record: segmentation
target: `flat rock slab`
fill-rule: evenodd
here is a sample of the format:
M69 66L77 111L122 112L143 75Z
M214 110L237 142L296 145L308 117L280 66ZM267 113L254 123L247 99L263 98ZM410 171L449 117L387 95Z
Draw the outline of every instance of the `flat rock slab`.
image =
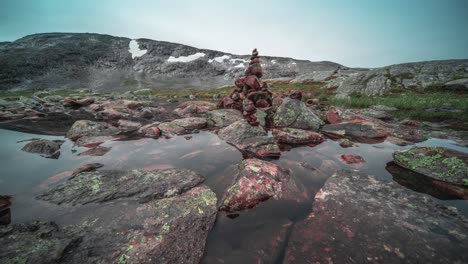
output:
M314 113L302 101L295 99L288 98L284 98L282 104L278 107L274 116L273 117L273 123L274 127L288 127L308 130L312 130L317 131L324 122Z
M321 130L324 134L330 137L335 139L342 138L347 138L361 142L366 142L370 140L381 139L383 140L389 133L388 129L375 123L368 121L357 121L353 122L344 122L336 124L328 124L324 126Z
M150 201L144 204L132 204L131 202L109 203L90 208L86 216L80 215L80 223L63 227L59 227L52 223L34 223L10 226L0 228L0 263L174 263L199 263L203 254L207 236L216 218L216 195L207 187L202 185L189 190L181 195Z
M295 225L291 234L283 263L468 263L468 237L466 233L468 229L468 220L452 208L448 208L435 202L430 196L413 192L394 182L386 182L357 171L346 171L342 170L333 175L315 197L314 210L308 217Z
M177 119L170 122L164 122L158 125L159 130L161 131L162 135L180 135L192 133L194 130L203 129L207 127L207 119L200 117L186 117L188 118Z
M453 184L464 185L468 187L468 154L453 150L441 147L414 147L406 151L398 151L393 154L394 162L398 165L436 180L448 182Z
M179 104L178 106L174 111L174 113L181 117L192 117L203 116L209 111L216 109L216 104L211 102L201 101L189 101Z
M40 195L38 198L47 201L58 204L68 203L74 205L109 201L121 198L129 198L137 200L141 203L158 198L174 196L194 187L203 182L204 178L191 170L179 169L168 169L164 170L142 171L139 170L123 171L112 171L108 170L96 171L84 171L74 175L65 182Z
M307 144L312 144L316 145L321 143L326 140L321 134L311 131L304 130L300 129L290 128L283 128L281 129L272 129L272 133L276 141L280 143L290 144L294 145Z
M240 163L235 183L227 190L225 198L220 208L223 211L232 212L252 208L261 202L271 198L279 200L281 199L302 202L307 200L307 195L304 191L304 187L294 180L286 170L272 163L257 159L246 159Z

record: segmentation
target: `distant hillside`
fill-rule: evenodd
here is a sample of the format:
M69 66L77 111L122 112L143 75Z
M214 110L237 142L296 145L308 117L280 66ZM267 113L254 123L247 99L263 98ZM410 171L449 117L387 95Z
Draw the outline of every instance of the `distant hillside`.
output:
M133 89L148 87L157 88L209 88L232 84L235 78L242 75L250 55L236 55L212 50L200 49L180 44L146 39L139 39L135 42L128 38L98 34L82 33L46 33L27 36L12 42L0 42L0 90L23 89L35 89L88 88L104 90ZM288 80L309 75L314 72L326 73L326 77L318 76L312 78L325 78L344 66L331 62L313 62L305 60L267 56L261 58L266 78L284 78ZM132 58L132 54L128 48L133 45L133 55L141 49L141 56Z

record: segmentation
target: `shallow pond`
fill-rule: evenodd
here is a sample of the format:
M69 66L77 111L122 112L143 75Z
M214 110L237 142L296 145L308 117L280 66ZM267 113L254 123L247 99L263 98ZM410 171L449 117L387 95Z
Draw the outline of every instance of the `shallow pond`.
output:
M102 156L88 156L80 155L86 148L75 147L72 142L62 136L47 136L0 129L0 138L2 145L0 152L0 195L12 195L12 224L34 220L50 220L62 224L71 224L69 217L63 217L69 209L38 201L34 197L44 190L64 180L60 173L72 170L83 164L98 162L104 164L104 168L121 169L153 169L174 167L194 170L206 178L205 182L217 195L220 200L225 191L234 180L234 172L237 165L243 158L239 151L218 138L215 134L205 131L195 134L175 137L168 139L145 139L122 141L108 141L101 146L110 148L109 152ZM302 219L311 212L314 195L336 169L352 168L357 169L389 181L402 175L393 175L386 169L391 167L392 153L397 150L408 149L412 146L401 147L388 142L373 144L358 143L356 148L341 148L336 141L328 140L318 146L308 147L285 148L280 159L271 161L290 170L295 178L303 183L309 193L310 200L298 206L283 201L269 200L252 209L236 214L219 213L215 224L208 238L203 263L251 263L258 252L251 252L252 245L256 245L260 248L268 248L268 243L276 238L278 229ZM59 160L49 159L21 151L26 142L19 142L32 138L64 139ZM442 146L468 153L468 148L459 147L449 140L431 139L416 145L427 146ZM340 161L340 155L349 152L361 155L367 162L361 165L347 165ZM468 215L468 202L463 200L440 200L447 205L457 207L463 214ZM277 260L281 259L281 255L273 259ZM426 192L422 188L416 191Z

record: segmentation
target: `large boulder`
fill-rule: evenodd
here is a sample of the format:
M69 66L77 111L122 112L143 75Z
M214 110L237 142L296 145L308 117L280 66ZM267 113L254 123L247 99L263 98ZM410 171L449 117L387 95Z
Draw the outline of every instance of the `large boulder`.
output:
M450 183L455 184L468 186L468 154L453 150L441 147L414 147L406 151L398 151L393 154L394 162L398 165L405 168L424 175L433 179Z
M293 227L285 254L284 263L442 263L466 263L468 259L468 237L466 233L468 226L468 221L453 208L449 208L437 203L429 196L411 191L394 182L389 182L355 171L339 171L330 178L315 197L313 212Z
M58 159L60 155L60 149L61 145L65 142L62 140L58 140L38 139L33 139L22 148L21 150L26 152L39 154L43 157L47 158Z
M288 98L284 98L282 104L277 108L276 112L273 117L273 123L274 127L288 127L308 130L312 130L317 131L324 122L314 113L302 101L295 99Z
M296 182L286 170L270 162L257 159L246 159L239 164L237 177L235 183L228 189L220 210L230 212L243 210L254 207L261 202L272 198L278 200L287 200L299 202L303 202L307 200L307 195L303 191L303 186Z
M67 138L69 138L74 141L84 136L109 136L118 134L120 131L119 129L104 122L98 122L86 120L79 120L74 123L70 129L67 134Z
M218 134L219 138L234 146L245 154L256 157L265 158L274 158L280 156L280 149L272 137L267 137L267 132L260 126L253 126L243 119L242 120L235 122L219 131Z

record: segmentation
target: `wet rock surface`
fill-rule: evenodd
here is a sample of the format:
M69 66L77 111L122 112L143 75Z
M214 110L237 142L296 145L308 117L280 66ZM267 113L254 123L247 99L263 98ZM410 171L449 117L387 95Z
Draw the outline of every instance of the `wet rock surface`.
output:
M398 165L424 175L433 179L448 182L454 184L463 185L468 189L468 154L445 148L439 147L414 147L409 150L397 152L393 153L394 162Z
M379 180L374 177L355 171L339 171L330 178L315 198L314 211L304 220L295 225L291 234L286 251L284 263L346 263L350 262L369 263L418 263L422 262L439 263L465 263L468 259L466 248L468 244L468 238L465 231L468 227L468 221L454 209L438 204L430 197L412 192L395 183Z
M237 148L244 153L255 157L268 158L280 157L280 150L273 138L267 136L267 131L260 126L252 126L245 120L240 120L222 129L218 133L218 137Z
M220 210L229 212L233 212L248 209L257 205L261 202L272 198L278 200L282 199L300 202L307 201L307 195L304 191L304 187L293 179L286 170L272 163L257 159L246 159L239 165L235 183L229 188L222 204Z
M43 157L47 158L58 159L60 155L60 146L65 142L61 140L57 140L37 139L32 139L31 141L24 146L21 150L31 153L35 153L39 154Z
M347 138L358 141L358 142L375 141L383 140L389 133L387 129L379 124L367 121L355 121L351 122L344 122L336 124L328 124L324 126L320 131L331 138Z
M69 203L74 205L79 204L85 204L95 202L103 202L120 198L129 198L137 200L141 203L147 202L154 199L174 196L184 192L203 182L204 178L190 170L176 169L165 169L167 170L144 171L137 170L127 171L113 171L101 170L89 172L86 171L75 174L64 183L46 192L37 198L59 204Z

